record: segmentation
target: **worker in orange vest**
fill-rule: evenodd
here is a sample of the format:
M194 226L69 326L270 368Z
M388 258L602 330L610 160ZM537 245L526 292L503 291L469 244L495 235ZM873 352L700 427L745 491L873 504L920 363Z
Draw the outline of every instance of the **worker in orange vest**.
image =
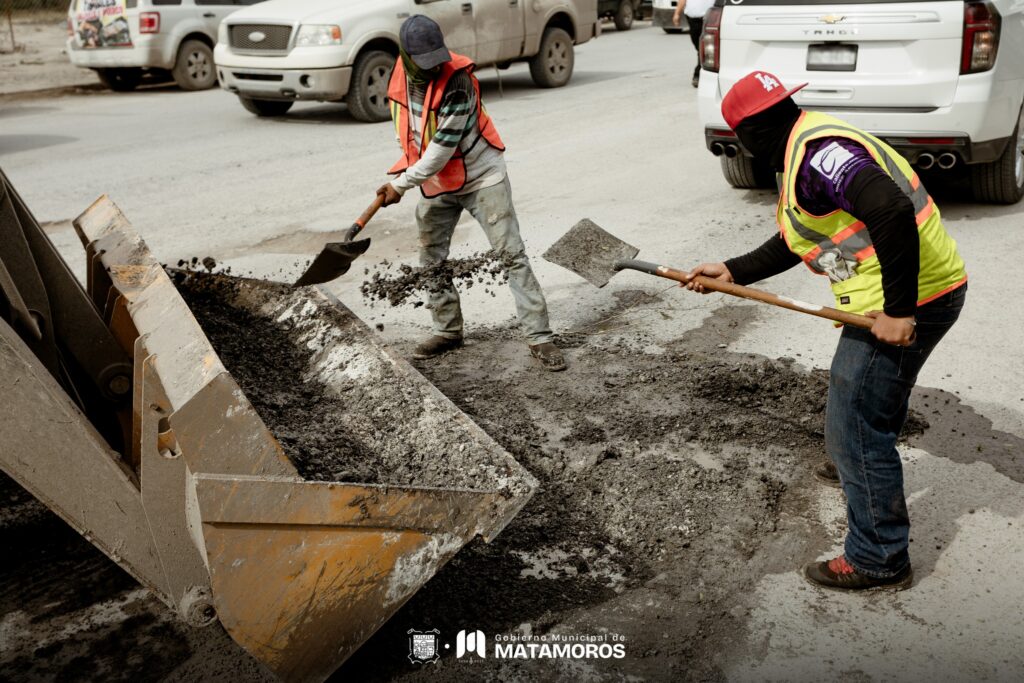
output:
M479 83L473 74L475 65L468 57L448 52L440 27L427 16L413 15L400 28L400 55L389 82L388 95L402 157L388 172L398 177L376 191L384 196L384 206L399 202L406 191L416 187L423 193L415 213L421 241L420 264L433 265L447 259L454 230L463 210L469 211L483 229L493 249L510 256L509 283L531 353L546 370L557 371L566 368L563 354L553 341L545 298L526 254L512 200L503 154L505 147L480 99ZM415 348L414 357L423 360L463 346L463 319L457 290L452 285L446 290L429 294L429 306L433 319L433 335Z

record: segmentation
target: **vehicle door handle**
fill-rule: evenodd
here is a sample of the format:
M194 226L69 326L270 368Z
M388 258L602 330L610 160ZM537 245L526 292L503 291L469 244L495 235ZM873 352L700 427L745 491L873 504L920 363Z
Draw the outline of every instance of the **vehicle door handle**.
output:
M461 6L463 14L473 14L473 7L472 3L463 3Z
M514 7L517 6L518 6L518 0L509 0L509 5Z
M215 18L216 14L212 12L207 12L202 15L205 18Z

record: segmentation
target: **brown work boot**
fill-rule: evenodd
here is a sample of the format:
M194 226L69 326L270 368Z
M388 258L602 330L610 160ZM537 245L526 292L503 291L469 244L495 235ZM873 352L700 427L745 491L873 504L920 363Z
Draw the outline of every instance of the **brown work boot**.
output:
M842 488L841 481L835 464L830 460L825 460L814 469L814 475L817 480L826 485L836 488Z
M429 338L417 346L413 352L413 359L426 359L435 357L455 349L462 347L464 343L461 337L455 338L443 337L438 335L434 335Z
M885 578L872 577L859 573L846 559L844 554L825 562L813 562L805 566L803 572L806 579L814 585L830 589L848 591L877 590L890 590L899 591L910 587L913 580L913 571L910 565L894 576Z
M529 346L531 355L539 360L543 368L549 371L561 371L566 369L566 363L562 351L553 343L548 342Z

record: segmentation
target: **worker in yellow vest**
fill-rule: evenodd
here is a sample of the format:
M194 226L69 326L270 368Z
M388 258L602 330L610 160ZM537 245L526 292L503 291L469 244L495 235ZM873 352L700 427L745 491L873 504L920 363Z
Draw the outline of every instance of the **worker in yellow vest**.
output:
M423 195L415 212L421 243L420 259L423 266L441 262L448 257L452 236L463 210L469 211L483 229L493 249L510 256L509 281L520 323L532 354L546 370L557 371L566 368L563 354L553 341L545 298L527 258L514 207L503 155L505 147L480 99L479 83L473 74L475 65L468 57L448 52L440 27L427 16L413 15L400 28L401 51L389 83L388 96L402 157L388 172L398 177L378 189L385 206L399 202L406 191L418 187ZM446 290L430 293L428 302L433 318L433 335L415 348L414 358L426 359L463 346L463 320L458 292L450 285Z
M837 308L874 318L871 331L844 327L832 364L827 402L825 445L831 461L815 473L822 479L836 478L847 497L848 531L843 554L827 562L813 562L804 568L804 576L816 585L846 590L909 588L913 578L909 555L909 518L903 487L903 474L896 442L907 415L909 396L925 360L958 317L964 303L968 280L955 243L943 226L939 211L908 161L881 140L829 115L799 109L791 97L802 85L788 91L774 75L758 71L743 77L730 89L722 103L723 116L744 147L757 160L771 164L778 174L780 196L777 209L778 232L752 252L724 262L702 264L690 272L745 285L774 275L802 262L814 273L829 277ZM686 287L703 292L701 285L691 281Z

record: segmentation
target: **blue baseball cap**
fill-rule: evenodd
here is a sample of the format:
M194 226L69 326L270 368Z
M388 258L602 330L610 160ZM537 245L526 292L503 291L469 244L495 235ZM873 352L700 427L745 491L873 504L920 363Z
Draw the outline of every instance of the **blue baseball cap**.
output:
M445 45L443 34L440 27L435 21L424 15L413 15L404 21L400 28L400 40L402 48L419 68L429 70L451 60L451 56Z

